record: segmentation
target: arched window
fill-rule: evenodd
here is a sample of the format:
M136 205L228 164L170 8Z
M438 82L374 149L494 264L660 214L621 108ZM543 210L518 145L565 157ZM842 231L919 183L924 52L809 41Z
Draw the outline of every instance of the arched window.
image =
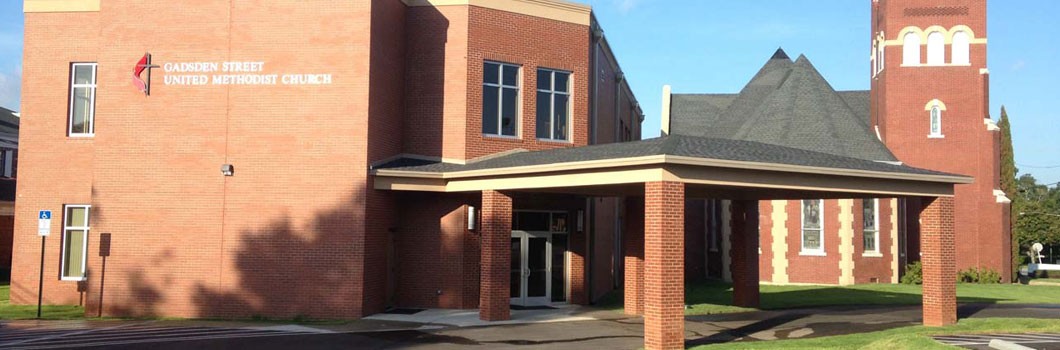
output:
M944 50L945 42L944 35L940 32L933 32L928 35L927 48L927 64L932 65L942 65L945 63L944 58Z
M905 35L903 41L903 65L915 66L920 64L920 48L921 44L919 34L911 32L906 34Z
M930 112L930 132L929 136L934 137L942 137L941 126L941 108L937 103L931 107Z
M970 64L969 55L969 41L970 43L969 35L964 31L958 31L953 34L952 45L952 55L951 59L953 64L965 65Z

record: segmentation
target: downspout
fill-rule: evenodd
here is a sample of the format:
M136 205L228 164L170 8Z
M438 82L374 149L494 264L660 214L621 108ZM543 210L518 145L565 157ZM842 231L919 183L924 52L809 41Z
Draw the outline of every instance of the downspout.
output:
M590 84L590 91L591 101L590 106L589 144L597 144L597 129L599 78L598 63L599 65L599 45L600 41L603 37L603 31L594 20L591 29L591 69L590 76L592 80L592 84ZM588 216L585 221L592 224L588 225L585 233L586 237L585 272L585 291L588 304L593 304L593 259L595 224L596 214L596 202L592 196L587 199L587 210Z

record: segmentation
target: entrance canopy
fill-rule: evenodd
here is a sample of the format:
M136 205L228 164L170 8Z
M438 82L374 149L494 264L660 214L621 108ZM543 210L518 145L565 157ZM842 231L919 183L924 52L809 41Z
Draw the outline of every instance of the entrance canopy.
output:
M462 164L402 158L373 168L376 189L387 190L445 192L473 192L485 190L556 192L602 196L643 195L644 183L656 181L682 182L688 185L687 198L758 199L843 198L920 196L947 197L953 196L953 185L971 183L974 178L911 167L897 163L871 161L757 142L678 135L670 135L648 140L531 152L523 151L511 152Z

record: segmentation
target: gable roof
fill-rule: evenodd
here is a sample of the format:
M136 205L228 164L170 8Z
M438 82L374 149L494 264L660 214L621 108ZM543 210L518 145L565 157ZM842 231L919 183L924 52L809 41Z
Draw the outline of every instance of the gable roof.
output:
M670 132L684 135L757 142L872 161L898 161L868 126L868 91L836 92L806 57L801 55L794 62L780 48L738 94L672 94Z

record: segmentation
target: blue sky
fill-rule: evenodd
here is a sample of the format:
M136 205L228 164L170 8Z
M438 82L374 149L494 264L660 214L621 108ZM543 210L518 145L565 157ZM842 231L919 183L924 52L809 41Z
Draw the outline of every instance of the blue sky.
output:
M657 136L659 128L661 87L670 83L676 92L737 92L776 49L781 46L793 57L804 53L838 90L868 89L868 57L870 49L869 0L578 0L591 4L646 114L644 138ZM1002 105L1006 106L1012 123L1016 159L1022 173L1031 173L1044 183L1060 182L1060 109L1054 106L1060 99L1060 28L1053 19L1060 13L1060 1L1052 0L989 1L988 34L988 65L991 72L991 114L996 120ZM21 0L0 0L0 106L18 110L21 69L22 19Z

